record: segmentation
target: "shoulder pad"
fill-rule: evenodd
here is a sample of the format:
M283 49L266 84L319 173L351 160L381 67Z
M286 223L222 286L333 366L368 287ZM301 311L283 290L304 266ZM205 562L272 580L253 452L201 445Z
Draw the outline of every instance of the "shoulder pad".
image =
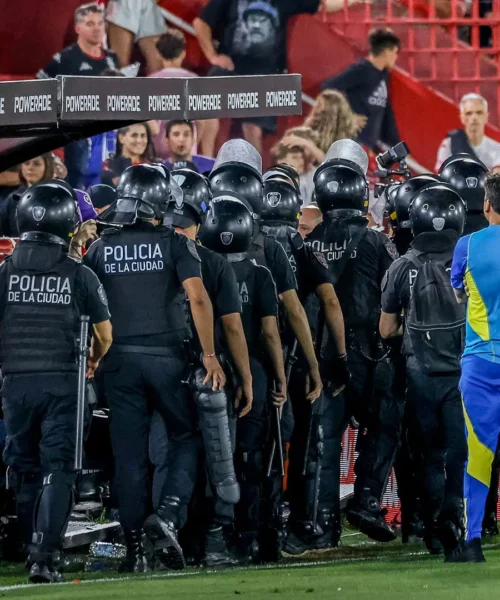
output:
M121 229L119 229L115 227L110 226L109 228L104 229L104 230L101 234L101 238L106 236L115 235L121 232Z

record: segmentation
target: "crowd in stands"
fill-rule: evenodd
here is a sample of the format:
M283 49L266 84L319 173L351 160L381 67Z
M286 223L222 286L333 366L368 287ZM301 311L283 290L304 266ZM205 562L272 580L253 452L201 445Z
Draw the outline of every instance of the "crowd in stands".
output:
M352 138L363 144L370 157L369 177L376 171L375 157L381 141L390 147L400 141L389 93L390 73L398 58L400 40L390 29L381 28L371 32L369 39L369 54L343 71L326 78L319 95L302 125L291 128L271 147L270 163L289 163L299 171L301 192L304 206L312 202L313 178L316 167L324 160L326 151L337 139ZM212 168L220 125L216 118L202 121L154 121L130 126L69 144L64 148L64 165L57 155L44 155L0 175L0 225L2 235L16 235L14 220L16 202L28 185L53 176L64 176L74 188L85 190L99 183L114 185L128 165L161 161L168 168L187 167L206 175ZM101 4L93 3L81 5L75 12L76 42L57 53L37 74L40 79L62 75L125 76L135 42L145 58L145 73L152 77L199 77L184 67L187 40L181 31L167 28L161 11L153 0L109 0L106 8ZM210 0L194 23L200 46L212 68L208 74L269 74L283 72L286 66L286 23L290 16L301 13L314 13L321 9L336 11L343 5L342 0L292 0L270 3L260 0ZM466 152L474 154L493 170L500 167L500 144L484 135L489 113L486 100L476 94L467 94L460 103L460 118L465 128L448 133L437 153L436 170L451 153ZM242 119L242 135L262 152L263 136L276 133L276 118Z

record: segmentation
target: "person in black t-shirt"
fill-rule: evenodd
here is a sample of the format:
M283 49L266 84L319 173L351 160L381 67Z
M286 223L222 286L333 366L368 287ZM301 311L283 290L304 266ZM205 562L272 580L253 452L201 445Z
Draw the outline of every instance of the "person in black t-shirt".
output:
M326 80L322 85L322 89L334 89L344 92L350 104L356 115L360 128L359 141L375 151L378 140L393 146L400 141L399 135L389 96L389 88L390 70L396 63L400 46L400 39L389 29L378 29L371 32L369 39L370 50L368 58L363 58L340 73Z
M41 79L54 78L59 75L98 76L107 69L118 69L119 63L117 55L112 51L103 48L105 32L104 12L102 7L96 4L87 4L79 7L75 12L75 30L77 34L77 42L55 54L47 65L36 74L37 78ZM68 170L67 180L75 188L84 189L84 176L87 170L89 159L89 141L85 139L66 145L65 150L65 163Z
M339 10L343 5L343 0L211 0L204 8L193 24L201 47L206 57L214 69L211 74L228 74L227 70L237 75L248 75L282 73L286 68L286 29L288 18L303 13L314 14L320 10L333 11ZM274 133L276 126L276 119L272 117L243 118L243 130L245 139L261 151L263 133ZM219 39L220 45L217 52L214 47L213 38ZM359 0L348 0L349 5Z

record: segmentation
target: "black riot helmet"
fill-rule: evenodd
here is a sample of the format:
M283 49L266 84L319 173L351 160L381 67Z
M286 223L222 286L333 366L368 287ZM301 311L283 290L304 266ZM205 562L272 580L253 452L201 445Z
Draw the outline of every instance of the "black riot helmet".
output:
M398 187L395 199L395 207L397 226L401 229L409 229L411 226L409 220L409 207L413 199L419 190L431 183L435 183L441 181L438 175L430 174L424 174L413 177L402 183Z
M389 220L391 226L393 230L397 230L398 224L396 209L396 197L400 183L396 183L388 186L384 191L386 203L385 204L385 212Z
M21 239L37 239L63 245L68 245L80 218L78 206L75 193L66 183L62 184L55 180L49 180L36 184L24 193L18 203L16 214L16 219Z
M94 208L99 209L107 208L115 201L116 197L116 193L115 189L111 186L104 184L97 184L88 188L88 192L92 201Z
M485 193L485 182L488 171L487 167L474 156L465 154L459 154L450 157L444 162L439 171L442 180L454 187L458 192L465 202L467 207L467 212L476 213L482 213Z
M198 225L204 222L209 205L212 196L208 179L202 175L189 169L180 169L171 172L171 187L174 187L172 200L169 204L164 220L165 225L186 229L194 225Z
M252 242L254 233L254 220L251 212L247 204L235 194L224 194L213 198L208 211L206 219L199 232L199 238L202 244L213 251L224 254L242 254L246 252Z
M264 183L264 197L263 206L261 214L261 221L267 225L288 225L297 228L300 216L301 204L301 198L295 186L290 182L284 179L278 178L268 178Z
M116 192L116 200L110 207L100 215L99 220L112 225L131 225L138 219L151 220L156 219L161 220L165 214L172 195L170 177L167 171L157 166L141 164L131 166L124 171L119 180Z
M275 165L266 171L263 176L263 180L264 182L268 179L282 178L292 183L300 194L300 175L296 169L292 166L286 163L280 163Z
M218 154L209 178L212 192L214 196L229 193L234 193L243 198L248 202L255 214L260 215L263 198L262 169L262 158L253 145L241 139L234 139L224 143Z
M363 215L367 213L368 207L368 185L362 169L355 163L347 159L337 158L326 161L319 166L314 176L314 189L316 201L322 213L336 211L339 215L343 213L347 216Z
M447 230L453 230L462 236L466 220L466 206L460 195L450 185L442 183L430 183L419 191L412 200L409 211L410 222L414 237L424 232L436 232Z

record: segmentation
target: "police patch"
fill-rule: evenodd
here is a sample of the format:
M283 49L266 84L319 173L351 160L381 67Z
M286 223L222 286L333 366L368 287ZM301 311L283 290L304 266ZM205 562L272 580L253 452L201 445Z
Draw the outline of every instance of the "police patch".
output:
M281 201L281 193L277 192L269 192L267 195L267 200L268 204L272 207L275 207L279 205Z
M35 221L40 222L44 218L46 211L45 207L36 206L32 208L32 214Z
M328 264L324 256L321 252L315 252L317 251L313 252L314 255L318 261L324 268L328 269Z
M101 284L97 290L99 298L106 307L108 306L108 301L106 293L102 284Z
M398 254L396 247L392 242L385 243L385 247L389 255L393 260L397 259L399 255Z
M201 260L197 251L196 246L192 240L187 240L187 247L190 253L197 261L201 263Z
M233 239L233 233L231 232L222 232L220 235L220 237L222 244L227 246L230 245Z
M475 177L470 177L466 178L466 183L468 188L477 188L478 183L478 179Z
M332 181L327 184L327 189L334 194L337 193L337 192L339 188L339 182L337 181Z

